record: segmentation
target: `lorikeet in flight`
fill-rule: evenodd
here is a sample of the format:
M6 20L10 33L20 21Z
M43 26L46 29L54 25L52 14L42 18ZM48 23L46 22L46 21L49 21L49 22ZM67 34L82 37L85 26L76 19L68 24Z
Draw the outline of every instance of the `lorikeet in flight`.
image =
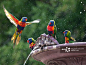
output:
M16 26L16 29L14 34L11 39L13 42L15 47L15 42L17 46L21 38L21 34L24 29L26 26L31 24L32 23L39 23L40 20L35 20L31 22L25 22L27 21L27 17L22 17L22 19L20 21L7 11L4 7L3 5L4 11L7 17L10 21L12 23Z
M48 23L47 30L49 35L54 37L56 40L56 35L57 29L55 23L55 21L54 20L50 20L49 25Z
M64 33L65 39L65 43L74 43L72 42L77 41L72 37L71 36L71 32L68 30L66 30L62 33Z
M35 41L36 42L33 38L28 38L27 42L29 43L29 49L30 47L32 51L35 45Z

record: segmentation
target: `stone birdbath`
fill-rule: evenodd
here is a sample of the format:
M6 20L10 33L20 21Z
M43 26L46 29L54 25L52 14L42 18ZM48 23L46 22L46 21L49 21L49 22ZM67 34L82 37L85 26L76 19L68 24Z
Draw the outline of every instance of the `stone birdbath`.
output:
M52 37L48 35L44 34L43 34L39 37L38 38L36 42L36 47L35 45L36 49L32 52L34 53L31 55L34 59L43 63L46 65L86 65L86 42L78 42L66 44L59 44L57 40L56 40Z

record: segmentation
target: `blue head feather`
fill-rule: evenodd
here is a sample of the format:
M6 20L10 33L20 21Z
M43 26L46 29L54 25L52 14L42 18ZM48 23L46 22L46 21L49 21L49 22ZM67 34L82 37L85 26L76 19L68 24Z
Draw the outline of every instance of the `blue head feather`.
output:
M32 38L27 39L29 40L29 44L33 43L32 42Z
M22 17L21 21L24 22L26 22L27 17Z
M49 25L50 26L54 26L54 20L50 20Z
M65 32L64 35L66 37L68 30L63 31Z

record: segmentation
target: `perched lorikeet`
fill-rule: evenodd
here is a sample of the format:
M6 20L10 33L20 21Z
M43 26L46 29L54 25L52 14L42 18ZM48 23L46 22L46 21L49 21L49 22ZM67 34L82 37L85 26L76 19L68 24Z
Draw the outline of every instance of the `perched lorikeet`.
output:
M31 24L32 23L39 23L40 20L35 20L31 22L25 22L27 21L27 17L22 17L22 19L20 21L7 11L4 7L3 5L4 11L7 17L10 21L12 23L16 26L16 29L14 34L11 39L11 41L12 39L15 47L15 42L17 46L21 38L21 34L24 29L26 26Z
M54 37L55 38L56 38L56 34L57 30L55 23L55 21L54 20L50 20L49 25L48 23L47 30L49 35Z
M65 43L74 43L72 42L77 41L72 37L71 36L71 32L68 30L66 30L62 33L64 33L65 39Z
M35 45L35 40L32 38L28 38L27 42L29 43L29 49L30 47L32 51Z

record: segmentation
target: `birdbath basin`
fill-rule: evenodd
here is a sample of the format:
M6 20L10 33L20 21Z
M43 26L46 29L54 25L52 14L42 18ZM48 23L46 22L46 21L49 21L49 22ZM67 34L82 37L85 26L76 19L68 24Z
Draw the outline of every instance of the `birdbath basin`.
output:
M86 65L86 42L78 42L66 44L59 44L58 41L57 41L52 37L47 36L49 35L43 34L37 39L36 46L38 45L41 47L39 47L33 51L32 57L36 60L41 62L45 64L46 65Z

